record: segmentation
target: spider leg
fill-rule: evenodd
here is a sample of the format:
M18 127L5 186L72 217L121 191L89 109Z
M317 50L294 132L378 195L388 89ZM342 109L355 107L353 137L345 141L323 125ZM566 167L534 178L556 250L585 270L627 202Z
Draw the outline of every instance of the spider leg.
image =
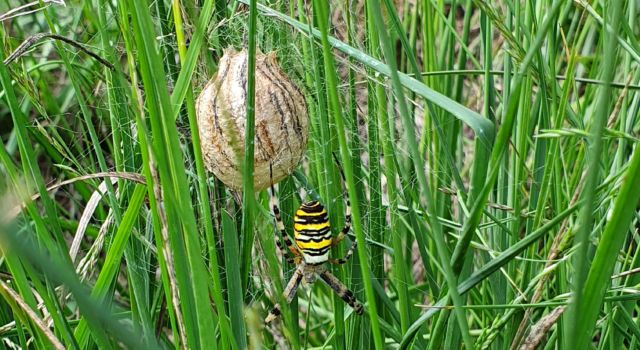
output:
M345 221L345 225L341 231L336 238L333 239L332 243L332 247L333 247L340 243L346 236L350 230L351 228L351 213L350 202L348 198L348 196L346 200Z
M284 252L287 262L292 263L296 262L301 260L301 254L297 248L290 239L286 232L284 225L278 205L278 201L276 197L274 188L273 184L272 173L272 168L270 163L270 172L271 182L270 191L271 189L270 198L270 205L272 209L275 219L276 219L277 231L274 232L275 240L277 246L280 250ZM282 237L290 253L287 253L283 248L282 244L278 235L278 231L280 231Z
M350 201L347 193L346 186L347 186L345 176L341 166L335 153L333 153L334 159L336 163L340 173L342 181L346 189L343 191L343 195L346 199L345 218L345 225L341 231L332 242L332 247L333 247L340 243L345 237L351 229L351 210Z
M353 309L356 314L361 315L363 312L363 306L354 296L352 291L347 288L341 281L328 271L326 270L318 274L322 280L343 300Z
M332 264L339 265L345 264L352 256L357 246L357 241L353 240L352 246L349 249L343 258L337 259L331 259L328 261Z
M304 275L303 270L303 266L299 265L298 267L289 281L283 293L285 298L286 303L288 304L292 301L301 282ZM281 308L278 302L274 307L269 313L264 322L267 324L271 322L281 315Z

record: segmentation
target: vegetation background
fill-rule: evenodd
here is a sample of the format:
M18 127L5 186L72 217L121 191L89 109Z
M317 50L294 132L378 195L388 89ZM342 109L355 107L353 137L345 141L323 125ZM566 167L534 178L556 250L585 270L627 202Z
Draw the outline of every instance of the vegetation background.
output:
M1 29L0 70L0 172L1 216L0 348L196 348L453 349L457 348L524 349L637 349L640 333L638 314L640 253L637 234L640 160L638 149L640 54L637 1L607 0L489 0L254 1L44 0L29 2L0 0ZM278 197L290 232L291 214L302 199L300 188L320 196L328 208L334 229L344 221L343 188L331 154L336 152L345 171L354 222L352 235L334 255L341 257L354 239L359 244L350 264L332 270L365 304L365 314L360 318L320 282L301 290L276 325L265 329L261 321L280 295L292 268L275 248L267 192L253 194L250 175L245 176L245 194L232 193L203 169L193 103L227 46L276 53L281 66L306 94L311 126L307 155L295 175L279 183ZM249 89L253 89L253 66L249 66ZM253 133L250 115L246 131Z

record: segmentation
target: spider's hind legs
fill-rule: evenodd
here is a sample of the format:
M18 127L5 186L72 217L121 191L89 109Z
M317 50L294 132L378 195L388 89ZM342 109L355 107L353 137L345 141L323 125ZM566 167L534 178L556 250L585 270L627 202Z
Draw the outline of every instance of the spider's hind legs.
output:
M339 280L332 274L328 271L324 271L319 274L322 280L326 282L342 300L346 302L354 311L358 315L362 315L363 311L363 306L355 297L352 291L349 289Z
M283 293L287 305L290 304L301 282L304 275L302 267L298 266L294 272L285 289ZM276 303L265 319L264 321L265 325L270 323L279 317L282 313L281 307L279 303Z

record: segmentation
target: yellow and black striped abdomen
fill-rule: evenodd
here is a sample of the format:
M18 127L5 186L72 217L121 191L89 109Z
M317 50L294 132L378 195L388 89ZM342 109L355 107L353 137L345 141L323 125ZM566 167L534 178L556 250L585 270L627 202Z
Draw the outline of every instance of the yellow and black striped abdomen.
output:
M332 238L328 216L324 207L319 201L311 201L301 205L296 212L294 219L294 239L296 244L302 253L306 263L313 264L319 264L327 261L332 242Z

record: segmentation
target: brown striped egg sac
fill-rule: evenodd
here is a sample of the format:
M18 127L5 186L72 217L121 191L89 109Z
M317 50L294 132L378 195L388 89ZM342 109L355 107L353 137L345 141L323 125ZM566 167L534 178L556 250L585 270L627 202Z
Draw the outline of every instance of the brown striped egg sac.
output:
M268 188L271 182L270 171L270 163L273 169L273 182L276 183L292 173L297 166L305 151L308 138L308 115L304 96L300 90L282 70L277 63L275 53L262 54L258 52L256 56L255 81L255 130L254 189L258 191ZM241 168L244 156L247 92L248 56L247 50L236 51L232 49L226 49L219 63L218 71L203 89L196 102L199 132L204 161L208 169L227 186L235 190L241 190L243 176Z

